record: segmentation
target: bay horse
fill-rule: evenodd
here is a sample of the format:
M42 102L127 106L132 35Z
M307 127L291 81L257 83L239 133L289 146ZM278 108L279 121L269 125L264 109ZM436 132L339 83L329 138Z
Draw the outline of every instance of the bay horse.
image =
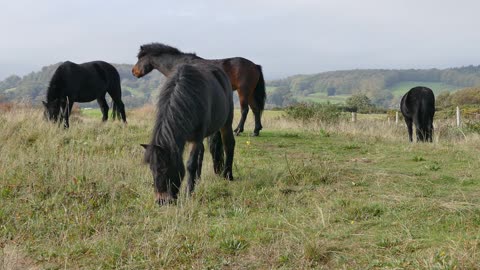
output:
M46 95L46 101L42 101L45 108L44 113L45 118L55 122L64 120L64 127L69 128L69 118L74 102L89 102L96 99L102 112L102 121L108 120L108 112L109 108L105 96L107 92L111 96L113 105L113 119L118 113L126 124L125 106L121 99L121 94L120 77L118 71L109 63L102 61L95 61L78 64L68 61L66 61L59 66L54 73L48 87Z
M211 60L202 58L193 53L184 53L176 48L160 43L153 43L142 46L141 50L146 51L145 56L156 56L148 61L152 67L158 70L167 77L173 72L173 68L179 63L208 62L222 68L227 75L231 84L232 90L237 90L241 108L241 118L237 126L234 131L237 136L244 131L244 126L249 110L249 105L253 112L255 119L255 127L252 136L258 136L260 131L263 127L261 123L261 116L264 109L266 98L266 93L262 67L245 58L239 57Z
M407 126L409 137L409 142L413 141L412 135L413 131L412 123L415 123L417 141L426 142L426 141L433 142L432 138L434 129L433 124L433 120L435 112L435 98L432 90L426 87L421 86L417 86L408 91L402 98L400 107Z
M233 118L233 93L228 77L222 69L212 64L204 62L196 62L194 63L179 63L173 68L161 90L156 109L157 113L150 144L141 144L145 149L144 161L149 164L153 177L157 203L161 205L170 203L175 201L185 172L182 155L186 143L190 142L192 146L187 164L188 175L187 190L192 193L196 181L201 175L204 152L203 138L207 137L214 138L210 144L210 149L213 159L215 172L220 173L219 168L223 167L222 177L233 181L232 171L235 142L232 126ZM152 50L145 51L141 49L138 55L138 60L133 69L134 76L140 78L152 71L153 67L152 62L159 61ZM221 165L223 158L223 150L225 155L225 164Z

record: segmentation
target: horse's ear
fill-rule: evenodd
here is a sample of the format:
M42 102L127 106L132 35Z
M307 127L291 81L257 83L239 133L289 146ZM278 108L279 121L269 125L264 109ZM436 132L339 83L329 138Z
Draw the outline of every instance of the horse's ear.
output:
M149 145L147 144L139 144L145 149L147 149Z

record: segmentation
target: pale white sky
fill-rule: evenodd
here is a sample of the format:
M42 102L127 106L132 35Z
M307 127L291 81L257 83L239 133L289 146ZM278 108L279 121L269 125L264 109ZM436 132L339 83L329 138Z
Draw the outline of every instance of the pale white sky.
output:
M396 0L309 0L253 0L231 1L224 0L114 1L17 0L13 1L1 0L0 5L0 80L13 73L22 75L46 65L67 60L82 62L94 60L103 60L115 63L134 63L140 44L152 42L162 42L206 58L220 58L243 56L263 65L267 80L300 73L314 73L332 70L362 68L439 68L480 64L480 23L478 19L480 1L468 0Z

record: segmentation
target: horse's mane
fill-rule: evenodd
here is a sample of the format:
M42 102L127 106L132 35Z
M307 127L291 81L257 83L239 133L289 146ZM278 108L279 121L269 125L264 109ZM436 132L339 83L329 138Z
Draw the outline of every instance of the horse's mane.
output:
M205 95L206 82L203 76L196 67L189 65L183 65L178 68L174 74L167 79L161 90L157 105L157 114L151 144L159 146L164 149L167 149L170 154L170 161L177 164L172 164L181 170L183 167L182 155L183 149L179 149L187 138L195 129L206 111L206 100ZM145 162L150 162L154 152L153 147L148 147L144 157Z
M159 56L163 54L180 55L187 55L195 57L197 57L195 53L185 53L174 47L165 44L159 43L152 43L148 44L145 44L140 47L140 50L137 56L138 58L142 57L146 55L157 56Z

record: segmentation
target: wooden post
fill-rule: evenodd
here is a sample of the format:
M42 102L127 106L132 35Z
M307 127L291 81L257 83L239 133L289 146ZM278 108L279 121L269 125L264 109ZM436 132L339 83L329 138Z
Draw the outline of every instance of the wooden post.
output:
M357 118L357 113L356 112L352 112L352 120L350 121L355 122L356 122Z
M396 111L395 116L395 124L397 125L399 121L399 113L400 112Z
M461 120L460 109L457 105L456 110L456 123L457 127L461 127Z

